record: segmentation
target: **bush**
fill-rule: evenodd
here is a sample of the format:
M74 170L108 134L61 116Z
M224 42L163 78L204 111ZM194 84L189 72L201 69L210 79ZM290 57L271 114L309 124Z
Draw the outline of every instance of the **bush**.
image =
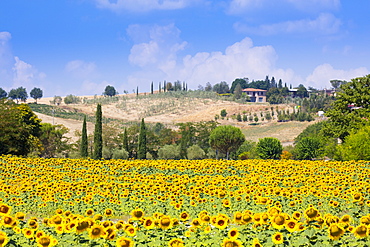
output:
M192 160L197 159L201 159L205 158L205 154L204 150L197 145L194 145L190 147L187 150L187 155L188 159Z
M128 152L126 150L122 149L114 149L112 153L112 159L128 159Z
M266 138L260 139L258 143L256 149L257 149L257 153L261 159L280 159L280 156L282 153L283 148L280 142L277 138L267 137Z
M111 159L112 157L112 153L110 149L106 147L103 147L102 152L102 158L107 159Z
M227 115L226 109L223 109L223 111L222 109L220 113L221 117L226 117Z
M345 160L370 160L370 126L367 126L363 128L356 132L351 132L345 139L344 143L338 147L342 159Z
M303 137L296 145L295 150L296 148L296 158L300 160L311 160L320 156L322 147L319 139L312 137Z
M158 158L161 159L179 159L180 157L180 151L178 146L174 145L166 145L162 147L158 150Z
M64 103L67 104L75 104L80 102L80 98L71 94L69 95L67 95L64 99Z

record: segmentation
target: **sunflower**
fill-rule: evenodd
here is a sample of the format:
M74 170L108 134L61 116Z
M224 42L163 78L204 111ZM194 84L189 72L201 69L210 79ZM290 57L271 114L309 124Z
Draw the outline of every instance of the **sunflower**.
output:
M9 241L9 239L6 233L1 231L0 232L0 247L6 246Z
M137 231L135 227L131 225L129 225L129 226L124 229L126 230L124 230L127 235L131 237L135 236Z
M228 219L223 216L224 215L221 215L217 217L216 220L215 225L217 228L222 230L226 228L228 224Z
M183 247L184 245L184 241L179 238L174 238L176 239L173 239L168 242L168 246L171 247Z
M235 228L233 228L229 230L228 233L228 237L232 239L237 239L239 235L239 233L237 229Z
M296 211L292 214L292 216L293 218L298 221L301 219L301 213Z
M319 216L319 212L318 211L315 207L311 206L312 207L308 207L305 211L304 213L307 219L312 220L313 220L317 217Z
M366 225L362 224L360 224L360 225L353 229L353 231L352 231L357 238L363 238L368 236L369 234L369 230Z
M50 224L53 225L58 225L62 224L63 220L63 219L60 215L56 214L58 215L53 215L50 220Z
M93 220L96 221L100 221L104 218L103 217L101 214L97 214L93 216Z
M89 227L90 226L88 221L84 219L78 222L77 223L76 229L76 233L78 233L78 234L83 232L87 230Z
M202 215L200 219L202 223L209 223L211 221L211 217L208 215Z
M160 228L166 230L164 229L168 229L172 227L172 222L170 216L162 216L160 220L159 218L159 226Z
M132 218L136 220L140 220L143 216L144 218L144 211L142 209L138 208L136 209L134 209L131 213Z
M0 203L0 216L3 215L10 214L10 213L12 209L12 207L7 205L7 204Z
M21 212L17 212L15 215L15 217L19 220L24 220L25 218L25 213Z
M293 220L295 219L289 219L291 220L287 220L285 223L285 227L288 231L292 233L293 232L297 230L297 221Z
M248 213L244 213L242 219L242 223L245 224L251 223L253 220L252 216Z
M33 219L30 219L28 222L28 226L33 229L37 229L38 227L38 225L37 220Z
M105 230L104 232L104 227L99 225L96 225L92 226L88 231L90 240L91 239L97 239L101 237L103 234L104 236Z
M229 239L230 238L225 238L224 240L223 238L223 243L220 245L223 247L243 247L242 242L239 240L233 238Z
M94 210L90 208L86 210L85 215L89 217L93 215L94 214Z
M104 215L107 217L112 217L114 212L112 209L108 208L106 210L105 208Z
M116 247L133 247L134 245L133 239L132 241L130 238L123 237L123 236L119 238L116 241Z
M149 230L149 229L153 229L155 227L154 220L154 219L150 217L146 217L148 218L145 218L144 223L145 224L143 224L145 228Z
M63 213L63 209L57 208L59 209L56 209L55 213L56 211L56 214L62 215Z
M180 219L181 221L185 221L189 219L189 213L188 213L185 211L183 211L180 215Z
M240 212L235 212L234 215L234 222L238 224L241 224L242 222L243 214Z
M329 238L333 240L337 240L341 238L341 237L345 232L345 231L339 224L335 223L333 224L331 224L328 230L329 236Z
M282 234L283 233L277 232L272 236L272 240L274 244L282 244L284 242L284 238Z
M16 218L13 217L9 215L3 215L1 222L2 225L6 227L13 227L17 225L17 223Z
M58 242L57 241L54 237L48 235L45 235L41 236L42 237L36 239L37 245L39 247L51 247L57 245Z
M29 239L33 237L34 235L34 230L32 229L27 228L23 228L22 231L23 235L27 238Z
M231 207L231 203L229 199L223 199L222 202L222 206L226 208L230 208Z

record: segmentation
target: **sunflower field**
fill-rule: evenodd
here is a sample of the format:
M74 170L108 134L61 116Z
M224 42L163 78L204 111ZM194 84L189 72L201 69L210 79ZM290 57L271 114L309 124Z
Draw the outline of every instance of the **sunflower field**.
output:
M13 156L0 156L0 246L118 246L122 247L143 246L222 246L227 247L256 246L369 246L370 216L370 165L365 162L338 162L282 160L248 160L238 161L214 160L129 160L55 159L21 158Z

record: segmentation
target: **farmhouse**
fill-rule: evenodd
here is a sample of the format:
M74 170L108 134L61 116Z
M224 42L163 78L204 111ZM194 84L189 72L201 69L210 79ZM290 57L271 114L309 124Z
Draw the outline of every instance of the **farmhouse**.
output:
M258 89L250 88L246 88L242 90L245 93L249 96L251 102L257 102L262 103L266 102L266 96L267 90Z

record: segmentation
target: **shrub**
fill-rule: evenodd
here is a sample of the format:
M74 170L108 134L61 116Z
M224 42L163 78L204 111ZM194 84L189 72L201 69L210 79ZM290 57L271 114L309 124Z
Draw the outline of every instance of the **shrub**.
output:
M112 159L128 159L128 152L126 150L122 149L114 149L112 153Z
M161 159L179 159L180 157L180 151L178 146L174 145L165 145L159 149L158 152L158 158Z
M187 158L191 160L196 159L201 159L205 158L205 154L204 150L197 145L194 145L190 147L187 150Z
M261 159L280 159L280 156L282 153L283 148L280 142L277 138L267 137L266 138L260 139L257 145L257 153Z

